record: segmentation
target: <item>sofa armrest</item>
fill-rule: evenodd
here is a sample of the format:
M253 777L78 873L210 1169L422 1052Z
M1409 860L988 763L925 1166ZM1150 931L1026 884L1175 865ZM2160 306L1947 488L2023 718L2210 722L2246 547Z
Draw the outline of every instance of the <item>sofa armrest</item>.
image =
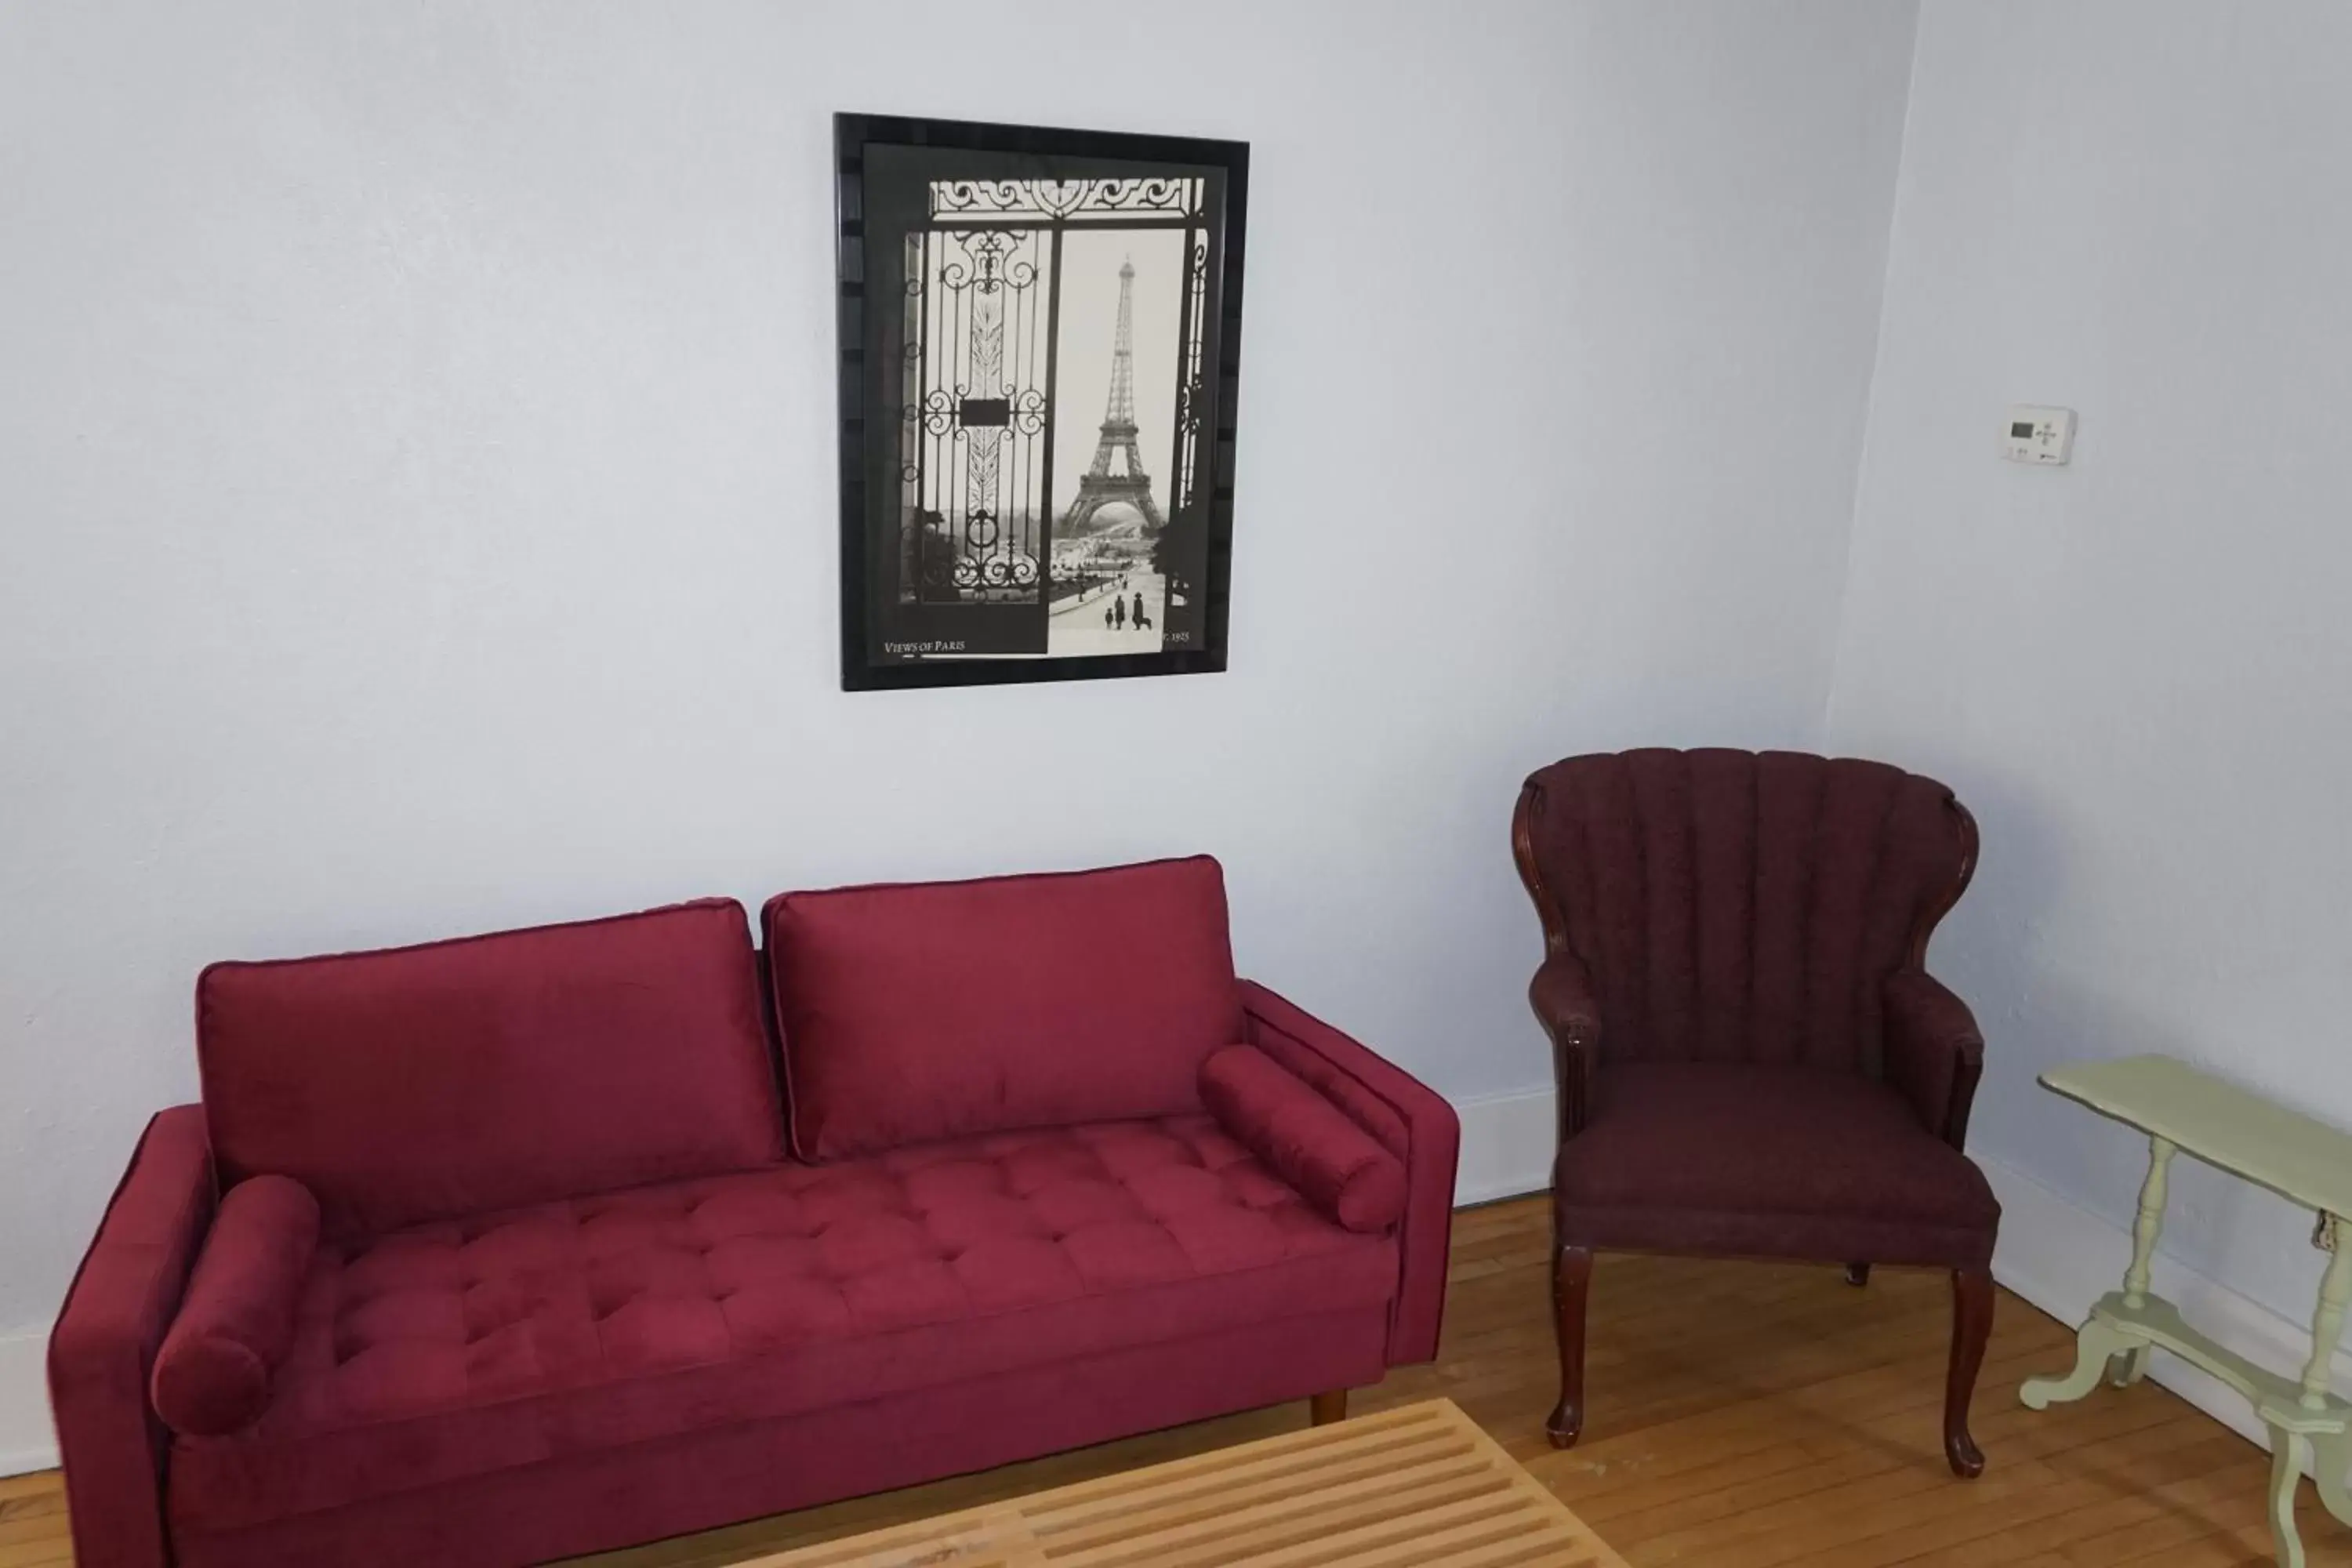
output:
M1976 1087L1982 1070L1983 1038L1969 1009L1959 997L1922 970L1895 973L1885 985L1885 1066L1887 1081L1904 1096L1927 1129L1957 1148L1963 1146Z
M169 1437L150 1406L149 1384L155 1356L176 1312L215 1205L215 1175L202 1107L182 1106L158 1113L145 1131L71 1286L48 1344L48 1374L52 1406L65 1469L76 1563L82 1568L168 1568L171 1559L163 1510L163 1474Z
M1406 1200L1399 1232L1401 1275L1390 1328L1388 1360L1392 1365L1428 1361L1435 1357L1444 1298L1460 1125L1453 1109L1444 1099L1374 1052L1252 981L1241 984L1246 1040L1329 1099L1406 1165Z
M1591 1078L1595 1068L1601 1037L1601 1016L1596 994L1586 965L1571 952L1560 951L1550 953L1529 982L1529 1004L1554 1045L1559 1141L1564 1142L1582 1130L1588 1116Z

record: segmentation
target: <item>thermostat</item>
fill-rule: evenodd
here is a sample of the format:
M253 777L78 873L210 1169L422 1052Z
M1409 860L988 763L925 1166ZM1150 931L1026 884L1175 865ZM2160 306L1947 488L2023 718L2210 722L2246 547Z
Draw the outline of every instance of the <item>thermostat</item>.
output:
M2038 465L2064 465L2070 460L2075 417L2073 410L2055 406L2019 405L2010 408L2001 444L2001 455L2010 461Z

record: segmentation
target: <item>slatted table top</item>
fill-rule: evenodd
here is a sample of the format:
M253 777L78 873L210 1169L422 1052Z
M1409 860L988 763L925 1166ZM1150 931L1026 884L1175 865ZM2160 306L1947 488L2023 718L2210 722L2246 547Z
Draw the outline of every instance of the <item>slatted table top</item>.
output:
M741 1568L1626 1568L1623 1561L1449 1401L1436 1400L1039 1493L1031 1497L754 1560Z

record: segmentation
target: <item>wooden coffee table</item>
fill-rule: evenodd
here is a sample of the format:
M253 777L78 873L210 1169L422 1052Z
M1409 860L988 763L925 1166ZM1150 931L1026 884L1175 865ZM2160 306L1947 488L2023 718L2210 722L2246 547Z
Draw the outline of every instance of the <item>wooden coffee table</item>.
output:
M1438 1400L1247 1444L919 1522L755 1559L741 1568L1623 1568L1623 1561L1449 1401Z

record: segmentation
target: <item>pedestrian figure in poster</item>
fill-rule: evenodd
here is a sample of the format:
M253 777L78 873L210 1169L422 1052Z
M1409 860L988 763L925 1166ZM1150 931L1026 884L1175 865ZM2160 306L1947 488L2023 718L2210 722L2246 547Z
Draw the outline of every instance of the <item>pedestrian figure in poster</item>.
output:
M1146 629L1150 626L1146 613L1143 596L1139 590L1134 595L1133 621L1138 629Z
M1106 629L1114 629L1113 607L1107 606L1103 616Z
M1126 622L1126 608L1124 600L1115 596L1113 605L1114 629L1124 630Z

